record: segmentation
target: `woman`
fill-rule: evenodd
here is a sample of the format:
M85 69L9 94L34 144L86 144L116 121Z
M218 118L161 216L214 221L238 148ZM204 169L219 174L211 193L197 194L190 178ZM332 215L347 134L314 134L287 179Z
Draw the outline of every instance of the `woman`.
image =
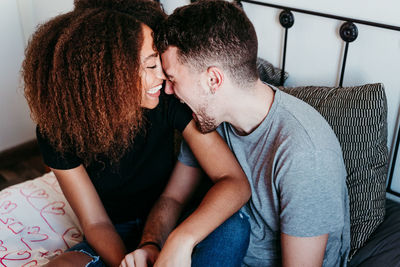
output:
M214 204L224 206L223 213L215 220L219 224L235 212L248 200L250 193L247 181L240 167L229 150L216 133L203 135L195 128L189 109L172 97L160 93L165 80L158 54L153 45L152 29L163 21L164 15L157 3L145 0L117 1L75 0L75 10L51 20L40 27L34 35L27 49L23 69L26 97L34 120L37 124L37 137L45 162L56 175L64 194L78 218L86 239L48 264L52 266L85 266L88 262L92 266L118 266L126 253L136 248L140 239L143 223L153 205L166 185L174 164L173 149L173 129L179 130L210 177L225 177L226 189L235 194L235 200L227 206L222 193L216 189L209 194L211 199L220 192L221 196ZM214 229L207 229L208 233Z

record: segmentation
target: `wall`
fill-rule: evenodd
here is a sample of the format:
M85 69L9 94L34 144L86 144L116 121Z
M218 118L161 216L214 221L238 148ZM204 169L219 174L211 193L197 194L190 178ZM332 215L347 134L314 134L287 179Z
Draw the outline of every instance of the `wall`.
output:
M23 96L22 83L20 77L20 69L24 56L24 51L27 41L38 24L43 22L49 18L72 9L73 1L55 0L20 0L12 1L9 0L5 1L0 1L0 34L6 38L0 38L0 143L0 152L35 138L35 127L29 116L29 109Z
M0 40L0 151L4 150L29 140L33 138L34 128L29 117L29 111L19 85L20 84L19 73L20 66L23 59L24 45L22 30L19 18L17 3L14 1L0 1L0 33L2 37Z
M53 17L58 15L69 11L73 9L73 0L17 0L19 9L20 17L19 17L22 25L24 36L24 40L27 42L29 38L34 31L38 24L42 23Z

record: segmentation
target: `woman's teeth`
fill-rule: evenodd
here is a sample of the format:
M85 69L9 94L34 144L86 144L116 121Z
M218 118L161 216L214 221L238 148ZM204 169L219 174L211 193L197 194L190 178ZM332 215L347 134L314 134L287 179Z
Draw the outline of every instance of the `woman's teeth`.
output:
M162 85L158 85L158 86L152 88L147 91L147 93L152 94L154 94L158 92L162 87Z

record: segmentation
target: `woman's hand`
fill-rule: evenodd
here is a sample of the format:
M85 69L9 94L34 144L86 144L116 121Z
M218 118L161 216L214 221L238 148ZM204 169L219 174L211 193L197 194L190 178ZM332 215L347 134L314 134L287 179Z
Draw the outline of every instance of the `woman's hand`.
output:
M141 248L134 251L126 255L124 259L122 261L120 265L120 267L149 267L153 266L160 252L159 252L158 248L155 247L151 245L146 245Z

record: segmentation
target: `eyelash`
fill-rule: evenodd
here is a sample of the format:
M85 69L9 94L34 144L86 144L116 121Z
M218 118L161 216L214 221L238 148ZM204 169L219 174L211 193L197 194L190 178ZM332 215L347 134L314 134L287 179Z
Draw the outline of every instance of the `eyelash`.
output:
M156 65L152 66L150 66L146 68L153 69L154 69L158 66Z

